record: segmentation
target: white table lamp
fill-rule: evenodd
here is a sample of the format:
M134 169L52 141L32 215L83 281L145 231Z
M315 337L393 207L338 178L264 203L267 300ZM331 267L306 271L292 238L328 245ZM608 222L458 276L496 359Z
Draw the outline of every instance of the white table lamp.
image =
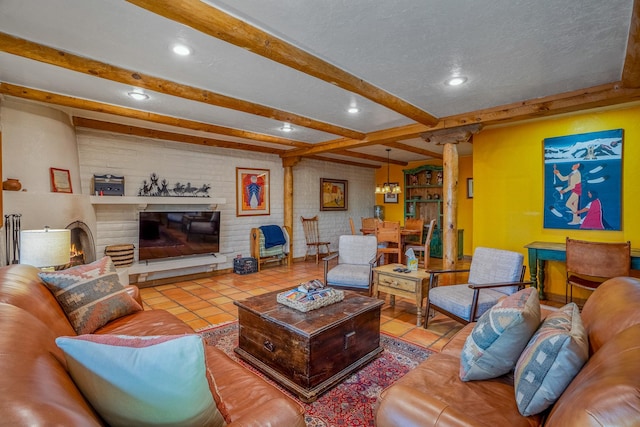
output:
M70 261L70 252L71 230L67 229L52 229L46 227L42 230L24 230L20 232L20 264L27 264L42 268L47 267L53 267L68 264Z

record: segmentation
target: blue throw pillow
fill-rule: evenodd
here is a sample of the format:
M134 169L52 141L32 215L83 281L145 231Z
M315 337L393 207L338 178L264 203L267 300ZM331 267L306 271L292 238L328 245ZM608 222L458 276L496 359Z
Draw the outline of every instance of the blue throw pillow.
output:
M533 415L542 412L557 400L588 359L588 339L587 334L582 324L578 308L575 303L571 303L548 316L533 336L516 364L514 381L516 402L520 413L525 416Z
M512 371L520 355L540 323L540 307L537 289L533 288L526 288L501 300L481 316L466 340L461 355L460 378L464 381L489 379L497 377Z
M227 424L215 404L208 380L203 341L199 334L172 336L81 335L76 337L58 337L55 342L64 353L71 376L83 395L110 426L169 426L182 427L195 426L221 427Z

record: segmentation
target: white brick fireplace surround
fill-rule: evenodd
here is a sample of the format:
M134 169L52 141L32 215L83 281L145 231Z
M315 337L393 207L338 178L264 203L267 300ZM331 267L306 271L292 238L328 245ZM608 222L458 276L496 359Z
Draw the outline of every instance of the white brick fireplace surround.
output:
M131 243L137 246L139 204L91 204L92 178L94 174L125 175L125 197L136 197L143 181L154 172L172 184L190 182L193 186L210 185L210 200L197 200L199 211L215 199L221 215L220 254L226 261L215 264L217 269L231 268L231 260L238 254L249 256L249 233L251 228L271 224L283 224L283 189L284 173L281 159L274 155L139 138L74 128L71 124L71 113L27 101L7 97L0 99L0 123L2 135L3 180L9 177L20 179L25 192L4 191L4 214L22 213L22 229L63 228L75 221L83 221L89 226L96 241L96 256L102 256L105 245ZM373 216L375 170L306 159L294 167L294 203L293 256L300 259L305 253L304 234L298 217L319 215L322 238L331 241L331 251L337 250L338 236L350 233L349 216L358 224L361 217ZM269 169L271 207L269 216L236 217L236 167ZM320 178L344 179L348 181L348 211L324 212L319 211ZM51 193L49 167L69 169L74 194ZM157 274L160 276L190 274L197 268L186 265L182 269ZM149 210L170 210L167 204L150 204ZM132 126L149 126L141 121L131 121ZM105 116L94 113L91 118L110 120Z

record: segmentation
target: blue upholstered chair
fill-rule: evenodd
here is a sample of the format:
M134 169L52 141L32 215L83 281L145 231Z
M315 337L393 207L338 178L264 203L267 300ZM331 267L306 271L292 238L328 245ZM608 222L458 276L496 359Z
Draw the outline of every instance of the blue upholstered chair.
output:
M373 268L377 266L379 257L377 254L377 238L373 235L343 235L339 237L339 243L338 252L324 258L324 280L326 285L337 288L344 288L353 290L366 291L370 294L373 274ZM331 267L332 260L336 260L336 264Z
M430 309L440 312L460 322L465 324L475 321L486 311L498 302L500 298L513 294L531 282L523 282L525 268L523 264L523 255L519 253L505 250L479 247L475 250L469 269L459 270L427 270L431 275L426 309L425 322L426 328L429 317ZM445 273L459 273L461 272L469 272L467 283L454 285L438 286L438 276Z

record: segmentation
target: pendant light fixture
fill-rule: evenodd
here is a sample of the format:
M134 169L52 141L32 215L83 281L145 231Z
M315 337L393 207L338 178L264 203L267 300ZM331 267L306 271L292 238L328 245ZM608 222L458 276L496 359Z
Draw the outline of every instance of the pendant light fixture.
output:
M388 154L387 169L387 181L381 186L377 185L375 190L375 194L397 194L401 193L401 188L399 184L394 184L390 183L390 153L391 149L387 148L386 150Z

